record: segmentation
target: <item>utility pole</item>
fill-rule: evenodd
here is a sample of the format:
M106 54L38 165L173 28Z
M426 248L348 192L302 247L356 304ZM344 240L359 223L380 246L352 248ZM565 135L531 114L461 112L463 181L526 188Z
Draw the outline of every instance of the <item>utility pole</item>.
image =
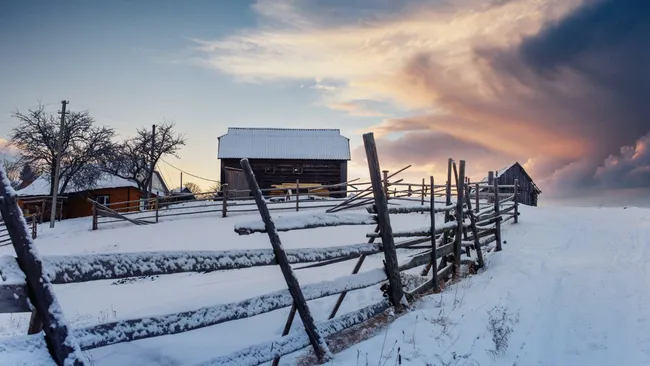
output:
M70 102L65 100L61 102L62 104L62 109L58 112L61 114L59 135L58 138L57 154L56 159L54 182L53 186L51 189L53 193L52 200L52 205L50 219L50 228L54 228L55 224L57 205L57 200L59 185L59 179L61 160L62 150L64 131L65 117L66 113L66 106Z
M152 125L152 141L150 161L149 183L147 195L148 200L150 197L151 199L152 191L153 176L154 168L155 141L156 129L156 124Z
M183 187L183 173L181 170L180 175L180 185L179 194L182 191Z

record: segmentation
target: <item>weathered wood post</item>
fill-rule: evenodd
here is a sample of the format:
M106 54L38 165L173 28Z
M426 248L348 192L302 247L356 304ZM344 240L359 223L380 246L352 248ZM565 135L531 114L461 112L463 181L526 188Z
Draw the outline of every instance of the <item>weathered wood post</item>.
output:
M488 174L488 187L489 185L488 192L490 193L494 186L494 172L492 171L491 170ZM495 197L493 196L488 195L488 203L489 203L493 202L491 200Z
M519 214L518 209L518 190L519 186L518 183L518 179L515 179L514 184L514 194L513 198L514 208L514 223L518 223L518 218Z
M227 183L222 185L222 218L228 217L227 216L227 210L228 190L228 185Z
M39 220L42 225L43 222L43 216L45 215L46 209L46 203L45 199L43 199L41 205L41 212Z
M466 191L467 196L466 199L468 214L470 220L471 228L474 244L475 249L477 254L478 265L479 269L484 267L484 259L482 254L482 250L480 246L480 240L478 236L478 230L476 226L476 217L472 211L471 202L471 197L469 196L470 188L471 187L467 186Z
M155 205L155 222L158 223L159 221L159 205L160 201L158 196L156 196L155 199L154 203Z
M78 342L69 334L68 325L55 294L49 278L43 271L43 265L39 255L28 232L25 220L17 202L17 196L14 190L4 182L9 182L4 169L0 169L0 211L15 251L19 267L24 272L30 300L41 318L44 325L45 340L49 351L55 363L60 366L67 365L84 366L89 363L80 352L75 352L80 349Z
M501 238L501 221L499 199L499 188L498 179L494 178L493 180L494 194L494 210L496 223L495 221L495 231L496 247L495 251L502 251Z
M389 299L397 311L401 310L404 297L392 229L388 212L388 203L387 198L382 186L382 180L380 172L380 166L374 137L374 133L365 133L363 138L374 197L377 214L377 220L380 227L380 232L382 240L382 246L385 258L385 268L390 286Z
M455 239L454 258L454 276L457 278L460 274L460 267L461 251L464 227L463 211L464 201L465 161L460 159L459 166L459 170L456 189L457 189L456 217L457 223Z
M430 216L431 244L432 248L431 257L432 278L433 284L433 288L435 292L440 292L440 285L438 277L437 262L437 250L436 246L435 225L435 210L434 205L435 199L433 193L430 196ZM433 176L430 176L430 184L433 189L434 184L434 180Z
M477 214L480 210L479 205L480 205L479 200L479 183L476 183L475 186L475 195L476 193L475 202L476 206L475 211Z
M313 318L301 289L299 282L294 273L290 265L274 223L271 218L270 213L251 167L248 159L241 159L241 165L263 221L272 246L276 260L281 270L304 326L310 342L314 349L316 355L320 361L331 359L331 354L325 341L318 332Z
M421 199L421 206L424 206L425 194L425 178L422 178L422 182ZM424 214L424 211L422 211L422 214Z
M31 231L32 239L36 239L37 235L37 221L35 215L32 215L31 218Z
M299 196L300 198L299 189L299 181L297 178L296 183L296 212L300 211L299 210Z
M98 228L98 220L97 205L95 201L93 201L92 206L92 230L97 230Z
M388 175L389 171L388 170L384 170L383 172L382 170L383 176L383 184L385 192L387 199L389 196L389 192Z

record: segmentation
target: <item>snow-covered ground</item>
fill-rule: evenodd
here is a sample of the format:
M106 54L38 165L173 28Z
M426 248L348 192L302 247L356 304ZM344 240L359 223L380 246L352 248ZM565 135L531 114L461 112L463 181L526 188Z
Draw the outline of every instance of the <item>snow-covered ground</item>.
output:
M520 224L503 226L504 251L487 256L488 269L447 288L442 294L426 297L376 336L336 355L333 365L395 365L399 354L404 365L609 365L613 364L640 365L650 363L650 333L646 318L650 312L649 276L645 264L650 258L646 245L650 231L650 211L636 208L521 208ZM279 267L271 266L209 273L189 273L134 280L101 281L54 286L71 327L77 327L117 320L172 313L236 301L286 288ZM90 218L62 221L53 231L42 224L36 244L42 255L182 250L214 250L271 248L266 234L237 235L234 231L235 224L258 219L257 214L235 216L223 219L214 215L190 216L147 226L118 226L90 232ZM104 347L89 352L96 366L134 365L191 365L259 343L279 338L290 309L286 308L265 314L184 333ZM365 234L373 230L373 225L322 228L279 233L286 248L326 247L366 242ZM350 274L355 260L328 266L296 271L302 286ZM382 296L378 286L348 293L339 315L380 301ZM25 334L29 314L0 315L0 335ZM430 220L427 214L391 215L394 229L403 230L426 226ZM316 322L325 321L337 297L309 301ZM496 353L493 335L509 329L507 347ZM367 258L362 272L381 267L381 254ZM400 250L399 255L404 262L414 251ZM282 216L303 215L311 212L274 213ZM295 364L295 358L283 357L283 364ZM11 248L0 248L0 254L11 254Z

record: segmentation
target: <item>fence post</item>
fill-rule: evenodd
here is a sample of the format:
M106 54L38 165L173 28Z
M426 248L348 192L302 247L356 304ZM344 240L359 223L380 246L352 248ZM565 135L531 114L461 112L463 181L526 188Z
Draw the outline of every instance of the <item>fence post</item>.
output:
M159 221L159 197L157 196L156 195L154 203L155 205L155 222L158 223Z
M494 185L494 173L495 172L492 171L488 172L488 184L489 188L488 189L488 194L493 189ZM493 202L491 200L495 197L493 196L488 195L488 203L489 203Z
M222 218L228 217L227 216L227 209L228 189L228 185L227 183L222 185Z
M296 212L300 211L299 210L299 196L300 198L299 189L299 181L297 178L296 183Z
M480 240L478 236L478 230L476 226L476 216L472 213L470 192L470 188L468 185L465 192L467 193L466 200L468 210L468 214L470 221L474 245L477 255L478 265L479 269L484 267L484 259L482 254L482 250L480 246Z
M37 235L37 223L35 215L32 215L31 217L31 221L32 239L36 239Z
M389 299L396 310L400 311L402 308L402 301L404 297L392 229L388 212L388 201L384 190L382 186L382 180L380 172L380 166L374 137L374 133L365 133L363 138L368 164L370 177L373 191L378 223L380 227L380 231L385 259L384 262L390 288L389 293ZM384 181L387 181L386 174Z
M383 172L382 170L383 176L383 185L387 199L388 199L389 195L388 175L389 171L388 170L384 170Z
M422 178L422 182L421 199L421 206L424 206L425 192L425 178ZM424 214L424 211L422 211L422 214Z
M480 211L479 206L479 183L476 183L475 186L475 195L476 193L475 201L476 209L475 207L475 212L478 213Z
M30 300L37 311L37 315L42 319L47 347L55 363L60 366L67 365L82 366L88 363L84 356L74 350L80 347L76 339L70 335L68 325L56 296L49 278L43 269L43 264L24 223L23 215L18 205L16 193L4 182L8 182L6 172L0 168L0 211L17 257L18 265L24 273Z
M432 250L431 255L431 266L432 274L433 288L436 293L440 291L440 285L438 277L437 254L435 230L435 212L434 203L435 199L433 194L431 194L430 199L430 219L431 241ZM430 184L432 188L434 185L434 180L433 176L430 176Z
M460 274L461 247L463 238L464 226L463 211L464 201L463 203L464 195L465 173L465 161L460 159L459 166L459 172L457 182L457 192L456 215L457 224L455 237L454 260L454 276L457 278Z
M98 228L98 220L97 207L96 202L93 201L92 206L92 230L97 230Z
M498 178L494 177L492 171L491 174L494 178L493 180L494 194L494 203L495 221L496 219L495 227L496 251L502 251L501 238L501 221L499 199L499 191Z
M519 217L518 208L518 179L515 179L514 184L514 194L513 198L514 206L514 223L518 223L518 215Z
M272 220L268 208L260 190L251 167L247 159L242 159L241 164L250 188L254 197L262 219L264 221L267 233L273 249L276 261L280 267L295 305L300 316L311 344L319 360L322 361L331 358L331 354L327 345L318 332L315 323L301 289L298 281L290 265L273 221Z

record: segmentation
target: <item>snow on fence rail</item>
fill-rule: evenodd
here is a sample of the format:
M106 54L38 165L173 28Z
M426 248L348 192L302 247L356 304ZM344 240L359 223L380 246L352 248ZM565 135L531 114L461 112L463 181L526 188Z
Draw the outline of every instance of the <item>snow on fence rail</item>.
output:
M254 316L292 306L282 337L274 341L251 346L242 350L206 361L200 365L254 365L273 360L276 366L280 357L311 345L319 359L325 360L332 356L325 338L368 320L392 307L399 314L410 301L429 291L440 292L440 283L458 277L461 263L472 263L478 267L483 266L482 249L497 241L496 250L501 250L500 234L502 218L517 220L518 212L516 183L514 195L499 198L499 189L495 182L492 206L472 210L470 186L465 183L465 161L460 161L459 168L451 158L448 165L448 180L444 186L435 186L432 176L428 185L422 184L420 206L389 207L388 190L390 185L388 173L381 176L372 134L365 134L364 140L371 173L370 192L372 201L367 214L347 213L306 214L271 220L267 203L246 160L242 164L262 220L235 225L235 231L241 234L267 233L273 249L218 251L126 253L40 257L34 248L26 226L19 209L5 180L0 187L2 216L12 220L7 228L18 257L0 257L0 312L32 312L29 336L0 341L0 349L16 355L26 353L42 355L49 353L57 366L68 362L75 365L89 365L82 351L118 343L180 333ZM278 264L287 283L286 289L227 304L220 304L172 314L123 320L75 329L66 325L51 285L141 276L240 269ZM342 225L376 225L366 243L332 247L284 250L278 232ZM313 263L302 269L342 262L357 258L351 275L302 286L298 282L290 264ZM348 292L380 284L387 299L337 317L337 313ZM390 223L390 215L427 212L431 217L430 227L393 233ZM316 324L311 316L307 301L339 294L338 298L327 321ZM405 291L402 286L402 272L425 265L421 273L424 281L413 289ZM385 268L360 272L366 256L384 254ZM396 249L413 249L421 251L400 265L397 260ZM296 312L301 318L304 329L290 331ZM472 249L476 254L476 260L460 260L463 253L470 258ZM394 237L415 237L395 244ZM436 223L437 213L444 213L444 222ZM348 202L336 210L346 209L356 204ZM405 186L399 180L394 185L399 188ZM435 201L441 194L445 201ZM456 185L452 187L452 172ZM35 334L42 331L45 338ZM424 203L425 194L430 202Z

